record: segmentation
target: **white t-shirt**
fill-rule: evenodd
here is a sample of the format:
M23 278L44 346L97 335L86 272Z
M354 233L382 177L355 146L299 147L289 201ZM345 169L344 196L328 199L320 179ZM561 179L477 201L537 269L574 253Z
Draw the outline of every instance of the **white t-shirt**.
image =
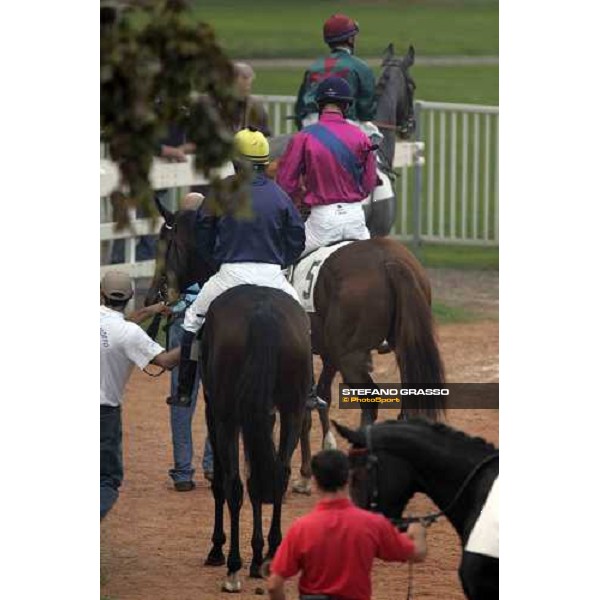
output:
M100 305L100 405L121 406L125 386L135 363L141 370L146 367L154 357L163 352L164 348L154 341L136 324L126 321L123 314Z

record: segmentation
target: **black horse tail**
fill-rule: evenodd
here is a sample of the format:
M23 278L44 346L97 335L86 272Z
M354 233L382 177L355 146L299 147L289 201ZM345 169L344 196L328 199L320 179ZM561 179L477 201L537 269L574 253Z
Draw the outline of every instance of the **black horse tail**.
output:
M415 273L406 265L399 261L390 261L385 263L387 275L396 299L393 325L396 358L404 385L435 384L445 384L444 366L435 335L433 318L429 299L418 281ZM411 395L403 397L402 413L407 416L422 415L436 421L444 416L446 407L446 395Z
M272 503L275 495L275 489L281 479L282 468L276 455L272 435L274 412L273 394L276 380L281 344L279 326L271 302L262 300L251 312L249 320L245 359L242 366L237 391L238 401L241 408L243 441L246 454L249 460L250 475L249 480L255 494L264 503Z

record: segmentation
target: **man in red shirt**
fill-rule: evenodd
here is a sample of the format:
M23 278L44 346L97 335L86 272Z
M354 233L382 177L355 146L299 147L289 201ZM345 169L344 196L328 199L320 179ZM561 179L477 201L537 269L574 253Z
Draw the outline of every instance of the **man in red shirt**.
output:
M301 571L299 583L300 598L329 600L371 600L371 586L370 575L374 557L387 561L420 562L424 560L427 550L424 527L413 523L405 534L400 533L385 517L356 507L348 497L349 462L345 454L337 450L325 450L314 456L311 463L313 475L321 499L312 512L294 522L281 543L271 564L268 588L271 600L285 600L284 581Z

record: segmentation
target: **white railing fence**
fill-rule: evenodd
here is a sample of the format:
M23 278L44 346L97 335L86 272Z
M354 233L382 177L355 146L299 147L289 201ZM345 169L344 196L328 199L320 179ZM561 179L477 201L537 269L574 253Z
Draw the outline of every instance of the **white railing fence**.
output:
M424 143L426 148L424 163L416 166L412 183L412 238L416 241L436 242L485 246L499 244L498 218L499 207L498 184L498 137L499 107L427 102L416 102L417 131L416 138Z
M415 106L417 124L416 142L397 142L394 165L399 175L396 183L397 215L394 233L400 239L411 240L415 243L428 242L489 246L499 244L498 219L498 133L499 111L496 107L416 101ZM153 271L154 261L136 262L135 249L139 236L150 232L150 220L133 218L133 228L119 232L114 231L111 206L106 196L117 183L116 167L101 153L101 224L100 237L103 247L101 273L110 268L121 268L136 277L150 277ZM154 189L169 189L169 205L175 209L178 199L190 186L207 182L193 171L190 158L187 163L169 164L156 159L151 176ZM295 131L292 119L294 96L258 96L268 110L273 136ZM118 239L125 240L125 263L109 266L111 245ZM231 172L230 165L222 173L223 177ZM154 230L160 226L160 219Z

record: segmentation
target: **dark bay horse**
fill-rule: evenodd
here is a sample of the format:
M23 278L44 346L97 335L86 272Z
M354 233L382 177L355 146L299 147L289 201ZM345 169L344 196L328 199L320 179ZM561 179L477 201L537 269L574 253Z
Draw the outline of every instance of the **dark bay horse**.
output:
M414 63L415 52L412 45L404 57L395 57L393 44L389 44L384 53L382 63L383 70L376 86L376 112L374 122L379 128L383 136L378 149L378 165L380 170L391 179L392 185L396 177L393 171L393 164L397 135L402 139L409 139L414 132L415 127L414 110L414 93L416 86L408 70ZM389 234L396 217L396 199L393 184L388 194L382 194L379 187L363 203L367 225L372 237L385 236ZM271 176L275 177L278 161L283 154L293 134L288 134L270 138L271 164L268 171Z
M384 422L356 431L335 423L338 432L353 445L350 451L351 473L351 495L358 506L379 512L396 522L400 522L402 513L411 497L418 492L426 494L441 510L425 519L431 523L443 514L447 517L460 538L463 549L459 575L466 597L470 600L497 600L499 596L499 568L497 528L497 481L499 470L499 454L495 447L479 438L474 438L440 423L432 423L417 418L406 421Z
M196 224L197 210L181 210L173 212L164 207L156 197L155 202L164 221L159 233L157 248L155 272L145 299L146 306L161 300L175 302L180 293L195 283L203 284L215 272L213 267L201 258L197 250L196 233L195 228Z
M230 547L227 562L228 573L223 590L234 592L241 589L239 574L242 564L239 549L239 518L243 497L243 490L239 472L239 435L241 430L247 462L247 488L252 505L253 519L251 577L260 577L263 560L262 503L274 504L266 559L272 559L281 541L281 511L283 497L289 481L291 457L297 445L311 382L312 361L308 318L299 304L286 293L275 289L246 285L236 287L222 294L211 304L202 338L201 358L206 407L206 417L215 459L212 489L215 505L213 545L206 561L207 566L224 564L223 546L226 541L223 526L224 501L228 504L230 516ZM280 418L279 446L276 453L272 437L276 409Z
M262 503L274 504L266 558L272 558L281 541L281 516L282 500L289 481L291 457L298 443L311 381L312 357L311 353L309 319L298 303L287 294L275 289L247 285L236 287L222 294L211 305L204 328L201 355L206 419L214 455L214 471L212 487L215 505L213 544L206 560L206 565L217 566L226 563L222 548L225 542L223 523L225 501L230 511L230 548L227 561L228 575L223 587L225 591L240 591L239 572L242 565L239 549L239 515L243 499L243 491L239 469L239 435L242 434L246 459L247 488L253 508L253 523L251 576L259 577L263 560ZM196 282L202 285L214 270L198 256L196 245L196 211L168 211L157 201L164 222L159 235L155 275L146 299L147 306L161 299L176 300L185 288ZM276 411L280 414L279 444L276 452L272 435Z

